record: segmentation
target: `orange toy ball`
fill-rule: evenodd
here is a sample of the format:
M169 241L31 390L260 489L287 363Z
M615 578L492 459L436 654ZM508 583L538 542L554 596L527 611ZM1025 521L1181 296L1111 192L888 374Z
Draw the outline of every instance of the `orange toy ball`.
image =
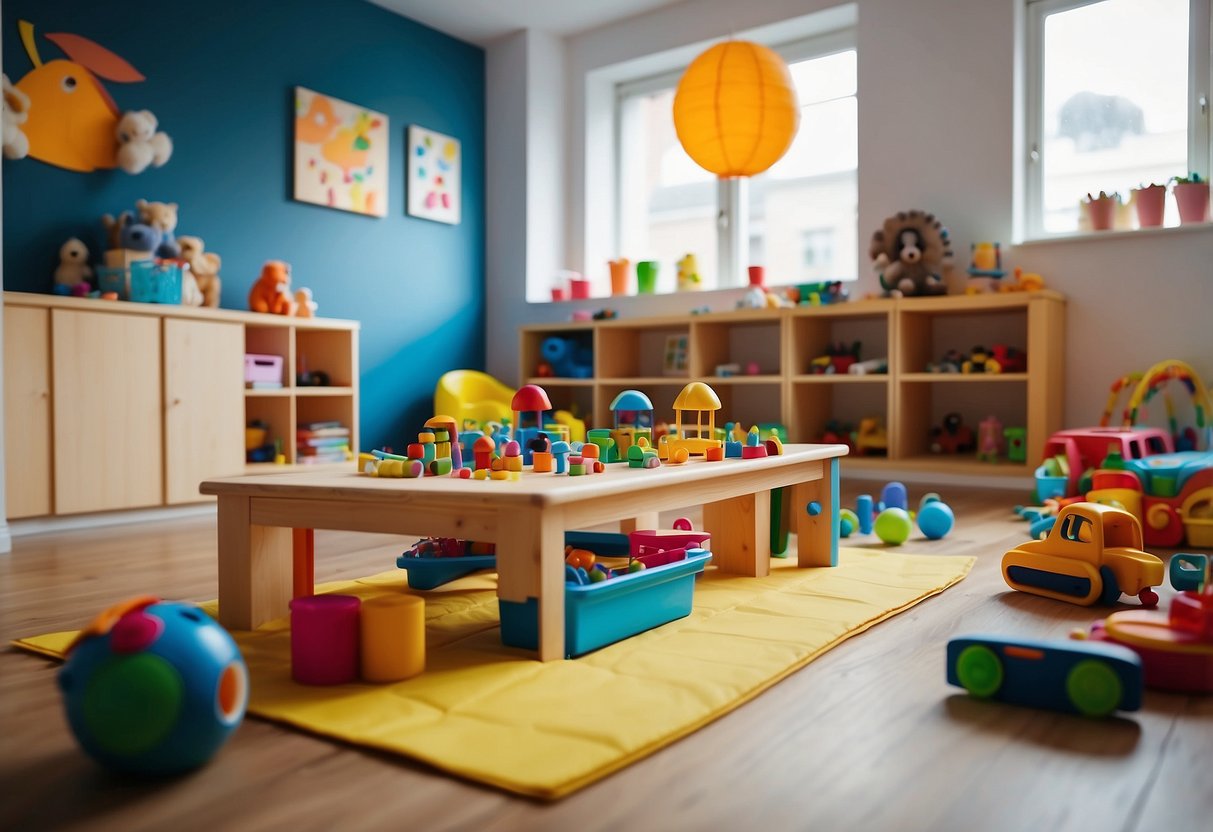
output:
M800 110L796 91L786 64L779 55L767 47L749 41L728 41L711 47L692 62L679 82L673 102L673 115L678 138L689 156L703 168L722 177L754 176L765 171L785 154L798 131Z

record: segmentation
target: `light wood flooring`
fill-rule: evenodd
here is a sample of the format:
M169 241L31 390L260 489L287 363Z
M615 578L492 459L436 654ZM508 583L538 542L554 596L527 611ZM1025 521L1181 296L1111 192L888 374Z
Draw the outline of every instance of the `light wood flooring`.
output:
M958 513L958 527L944 542L911 541L906 551L976 554L977 566L964 582L836 648L748 704L646 759L556 804L543 804L457 780L415 764L248 718L210 766L184 778L148 783L111 777L82 755L67 731L54 679L57 664L9 649L0 653L0 829L75 828L210 830L254 829L565 830L798 829L853 830L1206 830L1213 826L1213 699L1147 692L1143 712L1101 722L973 700L944 681L944 647L950 635L981 631L1059 638L1096 617L1092 610L1008 591L997 568L1003 551L1026 538L1026 527L1009 513L1019 494L954 489L945 494ZM214 517L20 537L11 556L0 556L0 638L78 627L115 599L148 591L167 598L202 600L216 595ZM356 577L390 569L404 541L386 536L318 532L316 580ZM874 484L844 485L844 505Z

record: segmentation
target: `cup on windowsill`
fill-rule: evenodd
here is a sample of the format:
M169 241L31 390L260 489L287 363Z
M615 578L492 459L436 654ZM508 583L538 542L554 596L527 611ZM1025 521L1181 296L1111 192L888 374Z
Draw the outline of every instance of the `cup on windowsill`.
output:
M659 264L657 261L641 261L637 263L637 286L639 294L651 294L655 293Z

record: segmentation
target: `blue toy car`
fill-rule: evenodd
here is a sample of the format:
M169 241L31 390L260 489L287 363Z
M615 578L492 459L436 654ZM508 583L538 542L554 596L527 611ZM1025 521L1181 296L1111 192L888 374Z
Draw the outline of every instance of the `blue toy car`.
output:
M1106 716L1117 710L1134 711L1141 707L1143 683L1142 662L1135 652L1123 647L1086 641L1040 641L992 635L969 635L950 639L947 648L947 681L966 690L975 697L1095 717Z

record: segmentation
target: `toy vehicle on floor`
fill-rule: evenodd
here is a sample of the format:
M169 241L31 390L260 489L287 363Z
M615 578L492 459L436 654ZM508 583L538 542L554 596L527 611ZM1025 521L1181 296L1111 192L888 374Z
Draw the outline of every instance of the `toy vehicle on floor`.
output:
M1049 498L1075 497L1086 492L1088 485L1086 480L1113 448L1125 460L1141 459L1152 455L1173 453L1172 436L1162 429L1145 427L1134 428L1092 427L1059 431L1051 436L1045 446L1042 465L1036 469L1037 500L1041 502Z
M1097 717L1109 715L1117 710L1134 711L1141 707L1143 676L1141 660L1130 650L1116 645L1085 642L1043 641L1010 638L994 635L970 635L951 639L947 646L947 681L979 698Z
M1086 497L1088 501L1117 505L1131 512L1142 522L1145 545L1172 548L1187 545L1213 549L1213 452L1184 451L1150 456L1142 459L1117 461L1123 468L1101 468L1094 473Z
M1158 595L1151 589L1164 581L1164 565L1160 559L1144 551L1141 525L1131 512L1113 507L1082 502L1063 507L1047 539L1028 541L1007 552L1002 559L1002 573L1007 584L1013 589L1082 605L1115 603L1122 594L1136 595L1144 606L1152 607L1158 604Z

